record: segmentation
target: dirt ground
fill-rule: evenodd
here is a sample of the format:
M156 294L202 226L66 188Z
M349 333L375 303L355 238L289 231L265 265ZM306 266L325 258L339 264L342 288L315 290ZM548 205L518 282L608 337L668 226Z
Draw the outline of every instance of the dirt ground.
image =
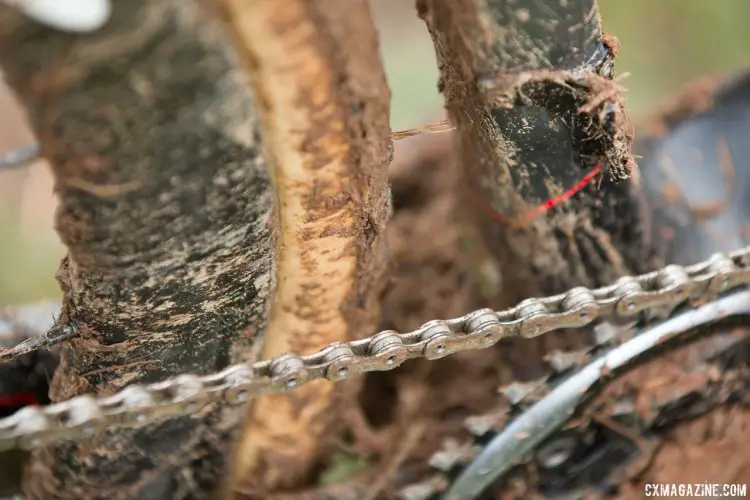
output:
M453 153L451 132L405 140L398 143L391 173L395 214L387 230L392 273L391 283L383 297L383 327L404 331L415 328L428 319L452 317L482 307L502 308L509 305L500 292L502 276L483 252L465 214L460 175L456 158ZM431 363L415 363L391 373L370 375L362 395L366 417L376 429L385 430L401 437L388 440L398 445L387 450L385 463L390 465L391 483L409 483L426 473L425 463L444 439L451 436L466 440L463 421L468 415L484 413L502 403L498 388L509 381L513 372L522 378L532 377L536 371L529 368L547 349L558 345L559 340L547 339L537 342L505 343L493 349L468 353ZM642 498L644 483L744 482L750 477L750 411L735 407L719 407L704 416L682 423L665 433L649 468L622 486L616 498ZM661 390L694 380L684 374L702 347L700 343L686 349L679 362L670 355L651 363L631 375L627 381L640 389L639 398L657 398ZM393 459L399 462L400 474L394 472ZM414 439L414 428L420 429Z

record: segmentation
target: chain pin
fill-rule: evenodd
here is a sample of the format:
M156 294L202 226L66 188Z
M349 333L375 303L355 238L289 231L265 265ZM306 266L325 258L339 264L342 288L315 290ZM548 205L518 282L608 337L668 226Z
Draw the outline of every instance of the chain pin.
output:
M241 404L247 402L252 396L252 390L258 383L255 379L253 368L246 363L241 365L236 365L228 369L224 376L226 388L224 395L224 400L233 405Z
M497 314L492 309L480 309L469 314L466 318L466 329L471 336L475 338L480 347L488 347L507 335L506 329L503 326Z
M383 363L388 367L396 367L401 365L408 357L408 352L400 335L395 331L390 330L381 332L373 337L369 345L368 354Z
M453 352L448 345L451 339L452 331L445 321L435 320L424 324L421 328L423 331L420 337L420 341L427 341L423 353L426 358L432 360L441 358Z
M335 381L340 381L356 373L352 365L356 359L351 348L346 344L342 343L339 343L328 346L328 352L323 356L324 363L328 365L325 371L325 376L328 380Z
M522 320L520 327L520 336L527 339L536 337L544 333L541 323L546 319L545 316L549 311L546 305L536 298L532 298L522 301L517 307L517 317Z
M585 326L597 316L598 309L594 295L587 287L577 287L569 290L562 302L562 311L575 313L576 317L572 319L571 327L578 327Z
M287 390L292 390L300 386L306 382L308 377L308 373L303 360L298 355L288 353L277 357L271 361L270 369L271 377L274 382L278 383L280 388Z
M641 285L634 277L626 276L617 280L615 284L615 295L620 297L616 304L616 312L622 316L629 316L638 313L638 304L637 299L639 295L643 293Z

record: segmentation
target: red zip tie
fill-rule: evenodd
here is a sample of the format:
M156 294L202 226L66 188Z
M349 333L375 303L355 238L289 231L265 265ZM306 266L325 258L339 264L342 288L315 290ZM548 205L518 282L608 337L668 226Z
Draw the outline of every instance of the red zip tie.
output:
M525 221L529 222L550 210L552 208L568 200L596 178L601 171L600 162L598 162L579 182L559 195L553 197L546 200L529 211L525 213ZM508 224L511 220L499 213L490 205L476 199L483 211L495 220L504 224ZM512 219L516 220L524 218L524 216Z

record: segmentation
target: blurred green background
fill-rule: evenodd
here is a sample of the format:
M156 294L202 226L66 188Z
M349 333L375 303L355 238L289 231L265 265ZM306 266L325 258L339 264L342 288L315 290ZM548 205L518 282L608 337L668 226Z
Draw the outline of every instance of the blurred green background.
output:
M617 64L617 74L630 73L621 83L630 90L625 97L637 117L647 115L650 107L700 74L728 72L750 64L750 0L600 0L604 29L621 39L622 49ZM52 185L42 162L25 169L0 173L0 306L60 295L53 275L64 251L52 229L54 205ZM392 125L395 131L441 118L441 99L436 90L437 73L432 45L422 22L416 18L413 0L371 0L376 21L381 33L381 43L390 86L393 92ZM0 151L24 145L32 138L22 126L24 120L5 90L0 89Z

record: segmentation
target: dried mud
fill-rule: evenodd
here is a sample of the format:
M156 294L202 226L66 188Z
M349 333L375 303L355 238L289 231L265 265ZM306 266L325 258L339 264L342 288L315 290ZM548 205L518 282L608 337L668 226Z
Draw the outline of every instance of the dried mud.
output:
M750 454L746 451L750 440L750 409L739 406L718 406L711 411L696 418L685 421L665 432L648 468L623 485L619 497L624 499L643 498L645 484L668 483L692 484L704 482L726 484L746 482L750 475ZM672 394L689 392L706 386L705 378L717 375L700 368L701 360L713 347L711 343L713 339L709 337L694 344L675 351L656 360L629 374L612 387L610 392L618 392L626 388L637 388L636 407L640 414L648 413L651 404ZM747 329L737 329L726 335L747 338Z

